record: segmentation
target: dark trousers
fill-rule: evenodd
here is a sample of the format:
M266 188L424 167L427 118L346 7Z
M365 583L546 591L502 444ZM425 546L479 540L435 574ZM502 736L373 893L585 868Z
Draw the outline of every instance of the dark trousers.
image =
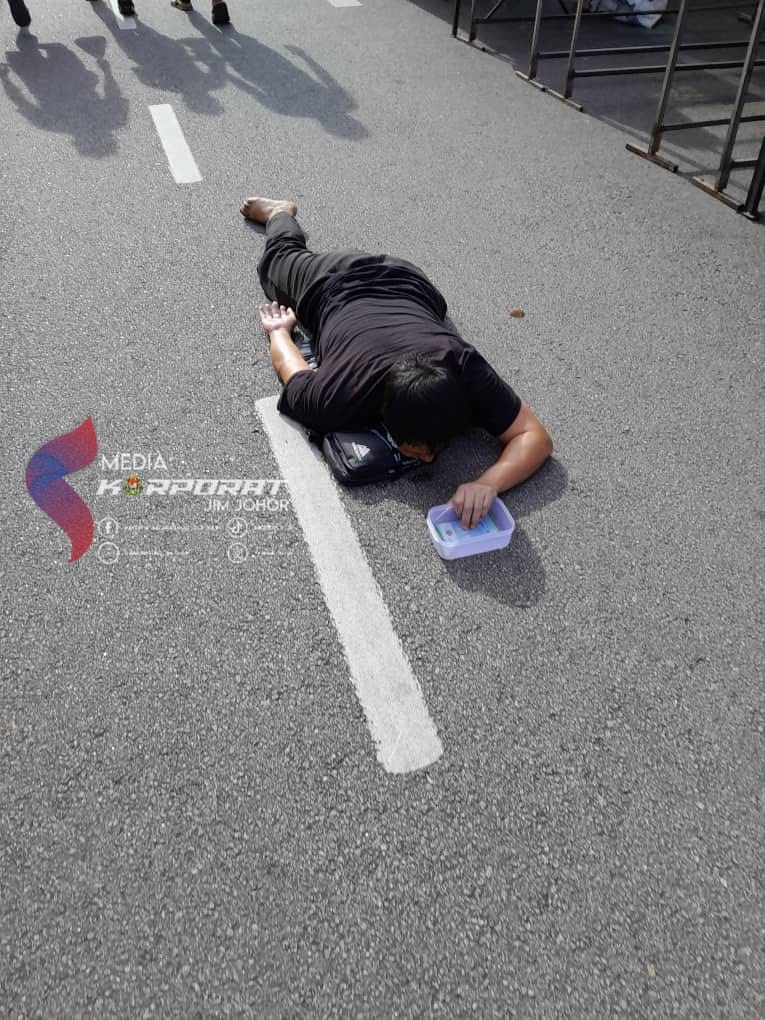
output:
M287 213L277 213L266 224L266 242L264 252L258 264L258 273L262 287L268 298L294 310L301 325L312 334L317 331L321 305L322 287L332 275L347 270L360 262L367 262L379 258L358 250L342 251L325 254L313 253L307 249L305 233L295 219Z

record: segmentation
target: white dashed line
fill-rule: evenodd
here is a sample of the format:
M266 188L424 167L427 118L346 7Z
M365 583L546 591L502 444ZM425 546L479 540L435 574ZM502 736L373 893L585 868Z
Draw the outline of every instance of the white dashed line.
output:
M339 8L344 7L348 7L363 6L358 0L329 0L329 3L333 6Z
M125 17L120 13L117 0L110 0L110 4L120 29L125 30L136 30L137 26L135 17Z
M346 657L357 696L366 717L379 760L386 772L405 773L434 764L444 750L417 683L394 628L384 601L327 468L317 450L309 444L302 430L276 410L277 397L268 397L256 403L279 466L281 476L287 481L295 513L305 536L326 601Z
M171 172L177 184L195 183L202 180L199 170L171 105L167 104L149 106L149 109L167 157Z

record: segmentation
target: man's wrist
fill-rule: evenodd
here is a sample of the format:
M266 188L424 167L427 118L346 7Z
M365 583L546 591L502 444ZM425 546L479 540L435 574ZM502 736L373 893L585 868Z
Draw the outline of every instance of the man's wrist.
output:
M269 339L272 342L280 337L283 337L289 340L292 340L292 331L282 326L275 329L267 331Z
M474 480L476 484L480 484L490 488L494 491L495 497L498 495L500 490L495 481L489 473L493 470L489 468L486 472Z

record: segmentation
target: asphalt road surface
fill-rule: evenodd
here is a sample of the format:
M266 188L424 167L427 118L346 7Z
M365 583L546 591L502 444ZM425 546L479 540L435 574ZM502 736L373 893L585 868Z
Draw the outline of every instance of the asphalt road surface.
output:
M10 1017L759 1017L763 1007L763 272L765 233L694 188L625 152L623 135L524 85L506 63L451 39L444 1L230 0L231 28L213 28L205 0L187 15L162 0L137 0L139 18L128 25L106 0L30 0L32 31L18 36L4 3L0 12L0 335L2 355L2 684L0 688L0 1015ZM477 434L458 441L437 463L395 483L339 492L301 438L267 415L278 387L256 319L261 232L243 222L237 208L249 193L295 199L313 246L393 252L423 266L446 295L453 321L515 387L554 435L555 456L536 477L505 497L518 526L507 550L449 564L434 553L424 515L495 457L493 442ZM68 478L97 523L93 544L73 563L69 538L29 497L24 474L36 450L90 421L90 443L61 442L87 463ZM132 474L144 491L122 491Z

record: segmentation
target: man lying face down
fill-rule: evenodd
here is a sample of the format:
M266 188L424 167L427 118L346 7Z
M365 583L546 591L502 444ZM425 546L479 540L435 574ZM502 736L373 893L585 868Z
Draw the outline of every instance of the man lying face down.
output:
M270 338L271 361L284 386L277 409L318 433L370 427L383 422L403 455L429 462L457 435L478 425L499 439L503 448L495 464L473 481L462 483L450 497L465 527L473 527L485 516L496 496L529 478L552 452L552 439L534 414L490 365L445 322L446 301L421 270L403 259L354 251L320 254L309 251L292 202L250 197L241 207L242 216L266 226L266 246L258 267L261 284L271 302L259 308L262 323ZM297 321L314 336L319 367L312 371L291 339Z

